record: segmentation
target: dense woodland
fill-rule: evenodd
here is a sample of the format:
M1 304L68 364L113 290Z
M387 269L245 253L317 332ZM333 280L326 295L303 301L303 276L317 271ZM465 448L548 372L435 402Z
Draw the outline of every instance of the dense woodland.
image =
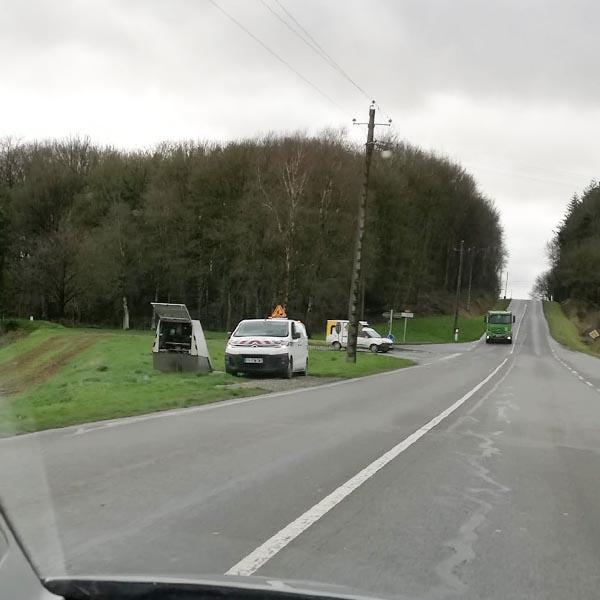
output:
M152 318L151 301L185 302L207 328L229 329L241 317L265 316L277 302L287 305L289 313L320 329L325 318L346 316L358 200L363 170L363 148L351 145L340 132L326 132L314 138L300 134L230 142L163 144L149 151L125 151L95 146L84 138L23 144L10 139L0 140L0 217L1 307L3 315L51 319L75 323L149 328ZM435 307L434 298L451 294L455 287L460 239L465 241L464 287L472 273L473 294L497 294L499 272L504 260L503 238L497 210L478 190L474 179L457 164L391 139L389 157L376 152L373 164L361 295L367 315L392 307Z
M548 255L551 265L550 269L538 277L534 289L535 295L550 300L564 301L570 298L600 305L600 184L592 182L581 196L574 195L568 205L565 216L548 246Z

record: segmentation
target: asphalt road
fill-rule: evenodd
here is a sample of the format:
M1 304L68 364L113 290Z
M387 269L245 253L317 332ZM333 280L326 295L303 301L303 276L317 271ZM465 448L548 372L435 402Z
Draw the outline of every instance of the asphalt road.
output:
M354 381L222 403L173 413L106 422L0 441L0 494L44 573L245 574L342 584L375 594L421 598L545 598L598 598L600 586L600 372L598 360L567 351L550 340L539 302L513 301L519 332L514 346L475 344L430 347L417 367Z

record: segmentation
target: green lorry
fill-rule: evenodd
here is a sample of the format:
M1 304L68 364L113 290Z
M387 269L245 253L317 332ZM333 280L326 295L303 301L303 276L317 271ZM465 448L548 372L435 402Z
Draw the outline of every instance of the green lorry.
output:
M483 318L486 324L486 343L498 342L499 341L510 343L512 343L513 339L512 325L515 323L515 317L511 311L488 311L487 315Z

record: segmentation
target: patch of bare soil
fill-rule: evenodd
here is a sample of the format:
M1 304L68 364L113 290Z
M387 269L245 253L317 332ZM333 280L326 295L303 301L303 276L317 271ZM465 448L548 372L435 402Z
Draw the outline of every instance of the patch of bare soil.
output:
M43 383L55 375L66 364L82 353L99 340L93 336L77 338L74 342L72 337L58 338L53 337L46 340L35 349L27 352L11 361L8 373L17 372L15 377L9 377L6 383L0 383L1 391L6 394L16 394L26 391ZM18 372L17 368L20 372L40 360L40 355L60 349L58 353L46 362L42 362L33 373Z
M40 360L42 355L56 350L66 345L68 340L63 336L51 336L34 348L25 352L6 361L0 365L0 376L6 373L10 374L26 368L35 362Z

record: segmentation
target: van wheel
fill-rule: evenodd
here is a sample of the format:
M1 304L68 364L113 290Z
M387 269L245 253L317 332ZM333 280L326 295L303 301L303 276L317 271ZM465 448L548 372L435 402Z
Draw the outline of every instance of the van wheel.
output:
M378 346L376 344L372 344L369 349L370 349L371 352L376 353L378 352Z
M288 379L292 379L293 377L293 359L289 358L287 369L285 373L285 378Z
M337 351L341 350L341 346L340 342L336 341L332 343L332 348Z

